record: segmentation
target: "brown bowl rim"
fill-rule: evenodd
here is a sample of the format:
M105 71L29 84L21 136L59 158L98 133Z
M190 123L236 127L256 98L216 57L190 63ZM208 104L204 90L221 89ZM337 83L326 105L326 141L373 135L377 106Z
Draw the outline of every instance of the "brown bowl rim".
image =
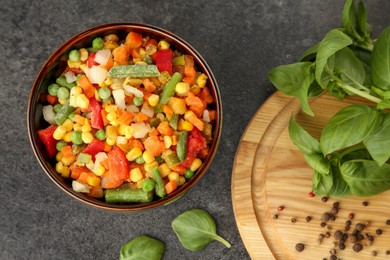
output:
M137 211L155 208L155 207L168 204L177 200L202 178L210 166L217 152L222 133L222 104L220 91L216 80L209 66L203 57L187 42L178 36L162 28L150 24L129 22L123 22L121 23L109 23L96 26L85 30L71 37L57 48L44 63L37 75L31 89L28 102L27 115L27 127L30 143L35 156L47 176L62 190L69 195L77 200L93 207L114 211ZM201 71L206 72L216 99L217 123L215 128L211 150L212 151L198 172L189 182L166 197L149 203L135 204L109 204L103 201L91 198L74 191L62 181L50 169L48 165L50 165L37 148L36 137L34 139L34 118L33 99L37 93L47 72L51 70L54 62L58 61L61 55L70 49L76 44L85 40L94 35L101 35L110 30L115 31L128 31L132 30L145 31L149 34L157 35L172 41L177 45L195 58L196 65L201 67Z

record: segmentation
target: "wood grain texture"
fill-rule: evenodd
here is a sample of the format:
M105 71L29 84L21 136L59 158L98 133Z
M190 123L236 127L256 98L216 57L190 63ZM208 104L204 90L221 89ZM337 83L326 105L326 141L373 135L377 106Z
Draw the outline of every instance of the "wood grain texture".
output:
M336 229L344 229L345 222L352 211L355 215L352 227L359 222L371 222L363 233L370 233L376 236L373 245L369 245L366 238L362 242L365 247L361 252L357 253L352 250L353 244L346 242L346 250L338 250L337 255L342 259L372 259L372 250L377 252L375 259L390 259L390 256L385 255L386 250L390 250L390 226L385 225L386 220L390 218L390 206L387 202L390 197L390 191L369 198L353 197L337 199L329 199L325 204L319 196L312 198L308 196L311 189L312 170L306 163L302 154L290 140L287 128L289 120L292 115L309 133L318 138L323 127L330 117L342 108L350 104L366 102L358 98L347 98L342 102L332 96L324 95L312 100L310 104L316 117L311 117L302 113L297 100L277 92L263 104L254 116L244 132L237 150L232 175L232 194L233 208L237 225L244 243L252 259L317 259L330 258L329 250L335 247L333 237L325 238L320 245L317 240L320 233L324 234L329 231L332 235ZM328 222L326 227L320 227L322 213L331 211L332 204L336 201L340 203L340 210L335 221ZM295 249L295 245L300 242L305 243L305 251L298 253ZM383 235L375 235L377 228L383 229ZM312 221L306 222L306 216L312 216ZM362 201L369 201L369 206L363 206ZM278 206L284 206L284 210L278 211ZM297 221L292 224L292 217ZM278 218L274 219L276 213Z

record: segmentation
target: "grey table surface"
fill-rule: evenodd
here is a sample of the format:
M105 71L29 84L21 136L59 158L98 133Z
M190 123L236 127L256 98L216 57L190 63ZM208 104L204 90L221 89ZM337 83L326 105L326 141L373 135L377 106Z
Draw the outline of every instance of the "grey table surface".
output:
M231 176L235 153L241 136L254 113L275 90L267 79L266 74L274 66L295 61L303 51L321 39L328 30L341 25L341 12L344 1L328 0L254 0L142 1L100 1L48 0L38 1L18 0L12 1L0 0L0 105L0 141L0 259L118 259L121 245L136 236L144 234L160 239L166 243L165 259L251 259L239 234L233 212L231 194ZM223 102L224 125L221 142L215 161L200 182L180 200L167 206L139 213L127 213L111 212L84 205L67 195L51 182L40 167L32 152L26 130L26 118L27 102L31 86L40 68L52 52L68 38L88 28L109 22L140 22L162 27L176 34L194 46L207 61L219 84ZM215 218L219 234L232 244L230 250L216 241L199 252L191 252L182 247L171 228L171 221L182 212L194 208L206 209ZM369 21L374 27L374 36L390 23L390 1L386 0L366 1Z

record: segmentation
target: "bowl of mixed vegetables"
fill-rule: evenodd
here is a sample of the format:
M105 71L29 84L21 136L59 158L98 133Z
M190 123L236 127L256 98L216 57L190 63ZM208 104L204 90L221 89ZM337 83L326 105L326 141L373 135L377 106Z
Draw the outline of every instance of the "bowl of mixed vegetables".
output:
M201 178L209 167L215 155L219 143L222 126L221 98L216 81L208 65L198 52L182 39L167 31L150 25L131 23L119 23L102 25L77 34L58 48L44 64L37 76L30 94L28 108L28 133L35 156L50 179L64 191L80 201L96 207L114 210L133 210L146 209L165 204L181 196Z

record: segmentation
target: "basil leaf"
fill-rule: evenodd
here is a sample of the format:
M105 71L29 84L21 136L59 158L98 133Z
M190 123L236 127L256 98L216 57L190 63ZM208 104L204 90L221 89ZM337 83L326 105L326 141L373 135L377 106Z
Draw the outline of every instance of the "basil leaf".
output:
M350 188L353 195L360 196L370 196L375 195L390 189L390 173L389 175L390 168L390 164L384 164L380 167L375 161L369 160L354 160L345 162L341 165L340 170L344 180L347 182Z
M369 152L372 157L377 163L380 166L384 164L390 157L390 140L389 136L390 128L390 114L387 113L382 115L383 119L380 125L373 134L363 141L363 143Z
M329 173L330 174L324 175L316 171L314 172L312 180L312 189L314 193L320 196L343 197L351 195L351 192L349 187L342 177L340 172L337 166L331 166Z
M187 249L193 251L199 251L211 242L211 241L216 240L222 243L229 248L231 247L230 243L221 237L216 233L216 225L214 220L207 211L199 209L194 209L185 212L175 218L172 223L172 227L178 238L183 246Z
M366 139L378 125L380 122L380 117L378 112L373 107L356 104L344 108L335 114L327 123L321 133L320 144L321 149L324 155L327 155L335 151L343 149L359 143Z
M338 51L349 45L353 42L350 37L349 37L338 29L333 29L327 33L325 37L321 41L318 50L315 63L316 64L315 73L315 77L317 81L321 86L322 88L326 88L329 81L326 77L328 73L323 74L326 67L328 67L332 72L332 66L327 63L332 61L330 58Z
M331 174L325 175L325 176L320 173L316 171L314 171L312 178L312 190L316 195L321 196L328 196L329 194L329 192L333 185L333 175Z
M340 78L347 84L356 88L359 89L358 84L363 84L365 80L366 76L366 72L364 67L361 61L357 58L352 50L347 47L342 49L335 54L335 69L334 67L335 72L340 74Z
M320 145L319 144L318 140L313 137L305 130L291 117L288 128L289 134L290 137L293 143L297 146L299 150L303 152L304 154L321 153Z
M387 26L381 33L377 40L372 53L371 72L372 81L375 85L383 90L390 90L390 26Z
M355 2L355 0L346 0L346 1L343 8L342 15L342 20L343 26L348 34L349 34L355 37L359 37L359 35L356 30L358 27L358 19L356 7Z
M314 153L310 153L312 154L305 154L304 157L309 166L313 168L316 171L322 174L328 174L330 169L330 161L325 158L324 157L322 154Z
M143 235L141 235L131 240L122 246L120 250L120 260L158 260L162 259L165 251L165 247L164 243L156 239Z
M304 61L311 61L315 59L320 43L319 41L318 43L306 50L301 56L299 60L299 61L303 62Z
M299 62L294 64L283 65L273 68L268 74L268 78L276 88L287 95L294 96L298 98L301 104L303 111L308 114L312 116L314 115L309 106L308 101L308 90L310 86L314 79L311 70L312 62Z

